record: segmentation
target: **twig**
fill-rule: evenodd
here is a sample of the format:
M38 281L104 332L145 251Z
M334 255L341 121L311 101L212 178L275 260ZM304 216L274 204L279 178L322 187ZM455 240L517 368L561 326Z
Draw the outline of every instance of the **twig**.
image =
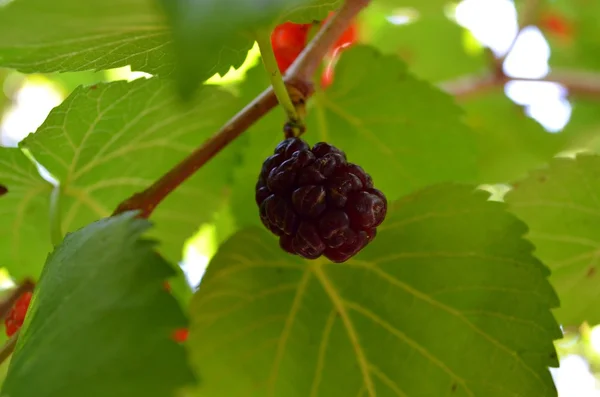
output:
M566 70L557 70L548 74L546 77L538 79L526 78L512 78L505 76L499 76L494 73L483 74L479 75L470 75L446 82L440 83L439 87L459 100L463 100L501 86L510 81L519 82L551 82L560 84L567 88L570 93L577 96L583 96L596 98L600 98L600 74L590 72Z
M489 74L475 75L469 75L453 80L446 82L439 83L439 88L454 96L457 99L462 100L467 99L472 96L486 92L501 85L503 82L502 78L494 73Z
M32 280L26 278L22 283L12 290L9 294L4 300L0 302L0 317L4 319L20 296L24 293L33 291L35 284Z
M148 218L159 203L220 151L278 104L271 86L269 87L230 120L213 136L206 141L198 148L144 191L135 194L120 204L113 214L117 214L131 210L140 210L140 217ZM323 27L305 48L288 70L285 76L286 83L295 89L304 93L306 97L313 93L311 79L319 64L336 41L353 21L357 14L370 3L370 0L346 0L340 9Z
M17 343L20 332L20 330L17 330L0 349L0 364L4 363L4 362L13 352Z

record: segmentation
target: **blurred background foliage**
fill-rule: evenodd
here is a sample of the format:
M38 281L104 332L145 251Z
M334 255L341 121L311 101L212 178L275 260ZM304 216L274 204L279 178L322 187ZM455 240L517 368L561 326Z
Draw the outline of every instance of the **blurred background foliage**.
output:
M562 147L568 147L568 153L583 151L600 152L600 91L572 98L565 86L542 80L555 69L568 68L599 73L590 77L600 84L600 5L600 1L562 0L539 2L500 0L465 0L458 3L437 2L436 6L415 8L401 7L406 1L387 0L373 3L358 19L359 41L376 47L383 52L401 57L419 78L442 84L467 76L490 72L492 54L503 60L501 66L511 81L482 93L459 99L466 112L467 123L486 132L488 141L494 132L512 128L511 117L522 115L531 118L531 131L523 131L522 139L529 145L536 146L537 128L545 134L554 134ZM131 80L148 76L125 67L106 71L23 75L12 70L0 69L0 136L4 146L14 146L28 134L36 130L51 109L59 104L79 85L91 85L101 81ZM600 396L600 326L586 323L577 328L565 329L565 338L556 343L561 359L561 368L552 370L561 397L583 397ZM192 286L197 286L209 261L219 244L236 229L234 218L227 207L217 217L214 223L203 225L185 247L185 260L181 264ZM536 159L509 157L510 144L504 144L501 134L489 147L489 159L496 164L488 176L490 183L508 181L520 176L505 174L502 161L521 161L536 166ZM241 68L231 70L224 76L215 75L207 82L221 86L236 93L248 70L259 62L259 52L255 44ZM494 194L492 199L500 200L509 187L500 184L484 186ZM6 291L14 285L5 270L0 275L0 287ZM519 15L536 15L526 27L519 32ZM0 379L8 367L5 362L0 368ZM486 115L484 121L470 114ZM534 14L526 7L536 7ZM0 338L6 338L2 331Z

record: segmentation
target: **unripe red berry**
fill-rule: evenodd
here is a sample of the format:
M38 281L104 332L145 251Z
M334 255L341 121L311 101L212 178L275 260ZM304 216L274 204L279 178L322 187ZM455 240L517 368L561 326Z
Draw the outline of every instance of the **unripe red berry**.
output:
M18 298L13 306L7 315L5 319L5 327L7 336L10 337L20 329L22 325L28 309L32 296L32 292L25 292Z

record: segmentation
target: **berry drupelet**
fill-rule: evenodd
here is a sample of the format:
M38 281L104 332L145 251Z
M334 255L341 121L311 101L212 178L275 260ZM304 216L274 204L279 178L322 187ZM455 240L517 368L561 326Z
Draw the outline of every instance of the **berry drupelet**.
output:
M387 212L387 200L382 192L374 188L372 179L360 166L347 162L345 153L333 146L322 142L315 144L311 150L308 144L299 138L288 138L279 144L272 155L264 161L256 187L256 201L260 210L260 217L263 223L271 232L279 237L280 245L285 251L310 259L315 259L323 255L333 262L343 262L355 255L374 239L377 227L383 222Z

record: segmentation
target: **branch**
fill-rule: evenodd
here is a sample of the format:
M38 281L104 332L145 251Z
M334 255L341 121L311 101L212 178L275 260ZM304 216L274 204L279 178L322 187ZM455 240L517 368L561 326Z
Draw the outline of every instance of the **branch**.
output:
M131 210L140 210L140 217L148 218L154 210L167 196L184 182L219 152L277 105L277 101L271 85L230 120L214 135L144 191L135 194L120 204L112 215ZM369 4L371 0L346 0L336 14L323 26L290 67L285 76L286 84L306 97L310 96L313 91L311 80L312 76L328 51L342 34L351 24L358 13Z
M9 294L4 300L0 302L0 317L4 319L20 296L26 292L30 292L33 291L35 285L32 280L26 279L22 283L12 290Z
M560 84L567 88L570 93L576 96L582 96L596 98L600 98L600 74L591 72L568 70L557 70L548 74L546 77L538 79L526 78L512 78L505 76L500 76L494 73L490 73L478 75L469 75L451 81L440 83L439 88L452 95L459 100L463 100L468 99L475 95L481 94L502 86L509 81L522 82L551 82Z

